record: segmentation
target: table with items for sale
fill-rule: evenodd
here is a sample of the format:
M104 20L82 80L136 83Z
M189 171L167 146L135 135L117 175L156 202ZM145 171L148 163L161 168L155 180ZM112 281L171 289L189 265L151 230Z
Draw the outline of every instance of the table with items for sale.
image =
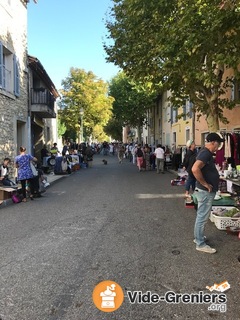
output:
M230 233L236 233L240 238L240 179L221 178L219 185L219 191L217 192L212 205L212 210L210 215L210 219L215 225L219 230L225 230ZM192 197L193 199L195 208L197 209L197 200L194 193Z

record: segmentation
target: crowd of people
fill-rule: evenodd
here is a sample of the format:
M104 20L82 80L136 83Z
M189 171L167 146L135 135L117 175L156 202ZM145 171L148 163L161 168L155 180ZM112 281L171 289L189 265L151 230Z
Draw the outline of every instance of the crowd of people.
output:
M94 154L100 154L104 156L117 156L118 158L119 164L122 164L124 160L130 161L137 166L139 172L144 171L151 171L156 170L156 172L164 174L166 169L171 164L172 154L168 146L163 147L160 143L155 147L148 144L143 145L136 143L130 143L126 144L117 142L111 143L105 141L102 143L94 143L90 144L86 143L77 144L72 142L66 142L63 146L62 151L59 150L55 142L52 148L48 151L45 145L41 151L41 159L43 163L44 157L50 157L62 156L67 158L73 155L79 156L79 163L84 163L91 168Z
M196 250L208 253L215 253L216 249L209 246L204 235L204 226L208 220L215 195L218 190L219 180L219 173L216 168L214 160L214 156L216 152L222 145L224 139L216 133L210 133L206 138L205 146L197 152L194 140L189 140L186 145L187 149L182 164L182 168L187 171L188 175L185 185L185 197L190 197L190 190L195 194L198 202L197 213L194 231ZM101 144L87 144L83 143L78 146L73 146L68 143L64 145L61 154L55 142L49 152L44 145L41 154L42 159L49 155L56 156L60 154L64 157L68 155L75 154L79 155L79 162L83 161L91 165L95 153L112 156L117 155L119 164L122 164L124 159L131 162L137 166L139 172L146 171L155 170L157 174L161 173L164 174L165 168L172 155L168 147L163 147L160 143L154 148L146 143L145 145L134 143L127 144L119 143L110 143L104 142ZM17 181L12 181L9 177L9 170L10 158L5 158L0 168L0 184L6 187L18 188L17 182L21 183L22 202L27 202L27 193L29 193L29 199L33 199L41 196L41 186L47 187L47 182L43 172L40 168L36 169L34 165L39 159L27 153L25 147L20 147L19 154L15 159L15 166L17 169Z
M144 144L144 145L136 143L122 144L124 143L109 143L111 144L106 144L99 148L101 154L101 151L103 155L117 155L120 164L122 164L124 159L133 163L138 168L139 172L144 171L151 171L156 170L157 174L161 173L164 174L166 168L171 162L171 158L172 154L168 146L163 146L159 143L156 148L148 144Z
M189 199L194 192L197 200L197 212L194 230L194 242L196 246L197 251L213 254L217 251L206 242L206 238L204 234L204 229L209 217L214 199L219 187L219 173L216 167L215 159L218 150L220 150L225 140L223 138L219 133L210 133L206 138L205 147L197 149L194 140L188 140L186 144L186 152L180 168L187 172L187 178L185 184L185 198ZM117 154L119 162L121 165L124 158L137 165L139 172L142 171L154 170L158 173L164 173L167 161L167 159L171 161L171 157L172 155L168 147L164 147L160 144L153 148L147 144L143 145L130 143L132 144L118 144L114 145L111 154Z
M84 164L88 167L92 167L93 156L96 152L96 148L95 144L91 144L85 143L78 144L71 142L64 142L61 152L58 148L57 143L54 143L50 150L47 149L46 145L44 145L41 151L41 161L45 171L54 170L54 174L70 173L76 169L79 169L80 164ZM56 165L56 161L61 161L57 167ZM47 164L46 162L45 158L47 160Z
M14 199L16 199L16 192L20 200L15 202L27 202L27 199L33 200L37 197L41 197L43 193L50 184L47 180L47 177L44 171L45 167L43 165L44 157L57 159L60 155L63 160L61 163L61 172L71 173L71 167L69 164L69 159L74 156L78 157L78 163L85 163L88 167L92 167L93 156L95 152L95 146L89 144L83 143L79 145L74 145L69 142L63 145L62 152L60 152L56 143L48 150L45 144L41 150L41 159L39 159L26 152L26 148L22 145L19 149L19 154L15 157L14 166L17 171L17 175L14 181L9 178L9 166L11 162L10 158L5 157L0 167L0 186L7 188L10 187L16 190L14 194Z

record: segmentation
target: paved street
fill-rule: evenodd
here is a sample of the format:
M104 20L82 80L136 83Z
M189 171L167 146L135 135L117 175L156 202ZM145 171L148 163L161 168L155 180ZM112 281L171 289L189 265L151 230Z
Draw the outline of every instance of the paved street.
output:
M96 155L92 168L81 170L57 182L49 188L42 198L33 201L0 208L0 241L1 245L0 260L1 271L0 284L0 320L110 320L192 319L196 320L209 319L240 319L239 296L239 287L240 283L239 270L240 241L237 236L227 235L225 231L220 231L209 221L205 232L210 244L219 251L212 255L196 251L193 241L193 227L196 213L194 209L185 208L183 199L184 187L172 187L169 182L176 176L169 172L163 175L155 172L138 172L137 168L126 160L121 166L115 157L107 157L108 165L103 165L101 155ZM169 304L163 301L156 304L130 304L125 291L149 291L162 295L169 291L180 293L210 293L205 287L228 280L231 286L227 293L227 312L209 311L209 304ZM92 301L92 290L102 280L114 280L124 289L125 298L121 307L113 313L105 313L97 309Z

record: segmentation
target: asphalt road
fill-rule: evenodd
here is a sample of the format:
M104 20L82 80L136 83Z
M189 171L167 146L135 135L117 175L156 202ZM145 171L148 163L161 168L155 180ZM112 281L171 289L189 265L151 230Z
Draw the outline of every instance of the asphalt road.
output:
M194 209L185 208L183 198L184 188L170 186L170 180L176 177L172 173L160 174L153 172L138 172L136 167L126 160L121 166L115 157L108 157L108 165L102 165L102 156L97 155L92 168L81 170L56 183L45 193L44 197L30 202L17 204L0 208L0 320L106 320L191 319L197 320L208 319L240 319L239 287L240 283L239 269L240 265L238 260L240 240L236 237L219 230L209 220L206 230L209 243L219 251L212 255L196 251L193 241L193 227L196 213ZM232 285L226 293L226 312L209 310L210 303L168 303L164 301L155 304L135 303L131 304L126 291L138 291L155 293L164 297L170 291L176 294L210 294L206 287L226 280ZM100 281L111 280L116 282L123 288L125 299L120 308L114 312L108 313L98 310L92 302L92 293L94 288Z

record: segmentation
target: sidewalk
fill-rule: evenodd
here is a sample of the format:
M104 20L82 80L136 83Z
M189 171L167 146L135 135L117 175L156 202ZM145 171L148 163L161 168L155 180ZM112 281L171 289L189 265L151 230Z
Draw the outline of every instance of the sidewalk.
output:
M47 180L50 184L50 186L45 190L47 190L55 183L59 180L63 178L65 178L69 176L70 175L57 175L53 174L49 173L51 174L46 174L47 178ZM10 199L4 200L0 200L0 209L9 205L14 204L11 198Z
M66 175L57 175L53 174L49 173L51 174L43 174L47 176L47 180L50 184L50 188L51 186L51 185L55 183L57 181L63 178L65 178L69 176L68 174Z

